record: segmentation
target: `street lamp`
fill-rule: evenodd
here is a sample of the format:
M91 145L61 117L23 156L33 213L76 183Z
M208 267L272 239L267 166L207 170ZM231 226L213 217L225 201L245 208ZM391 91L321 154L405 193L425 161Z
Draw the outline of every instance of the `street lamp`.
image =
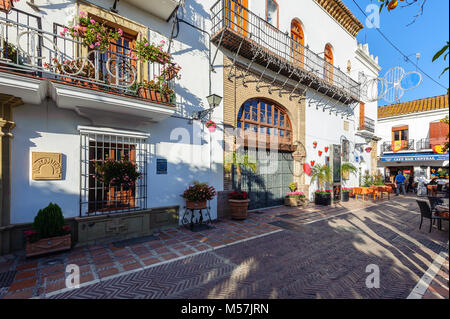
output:
M208 96L207 95L207 100L210 107L211 108L198 112L195 118L195 119L200 120L202 119L209 114L212 113L213 109L219 105L222 99L222 97L216 94L212 94Z

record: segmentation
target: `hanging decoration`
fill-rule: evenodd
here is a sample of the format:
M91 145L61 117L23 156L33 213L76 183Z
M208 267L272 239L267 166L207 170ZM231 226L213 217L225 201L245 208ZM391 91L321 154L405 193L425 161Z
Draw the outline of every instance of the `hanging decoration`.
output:
M326 147L324 148L325 152L328 152L329 148L330 147Z
M314 166L315 165L315 161L313 160L311 161L310 162L311 166Z
M313 147L316 148L317 147L317 143L315 140L313 143Z
M312 174L312 169L310 165L306 163L304 164L303 165L303 169L306 175L307 174L309 176L313 175Z
M366 147L365 150L368 154L369 153L372 151L372 147Z
M206 124L206 126L210 132L214 132L216 130L216 126L215 122L212 121L212 120L208 120L210 121L206 122L205 126Z
M322 155L322 151L319 150L318 153L319 157L320 156Z

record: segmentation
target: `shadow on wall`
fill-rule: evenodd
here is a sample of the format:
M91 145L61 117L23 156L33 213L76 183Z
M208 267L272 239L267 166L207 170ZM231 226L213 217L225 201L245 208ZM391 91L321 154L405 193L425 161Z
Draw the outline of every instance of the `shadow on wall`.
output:
M193 113L198 112L205 109L205 106L203 100L193 93L188 89L186 87L182 87L180 84L176 83L175 88L175 92L177 92L177 98L175 115L186 117L190 117Z

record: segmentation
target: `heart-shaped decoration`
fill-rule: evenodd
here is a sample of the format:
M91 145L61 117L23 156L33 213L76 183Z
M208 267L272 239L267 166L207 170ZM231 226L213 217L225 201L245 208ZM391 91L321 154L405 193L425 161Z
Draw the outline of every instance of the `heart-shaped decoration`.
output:
M314 166L315 165L315 161L313 160L314 161L310 161L311 166Z
M313 143L313 147L316 148L317 147L317 143L315 140Z
M326 147L324 148L325 152L328 152L329 148L330 147Z
M318 151L318 155L321 156L322 155L322 151Z

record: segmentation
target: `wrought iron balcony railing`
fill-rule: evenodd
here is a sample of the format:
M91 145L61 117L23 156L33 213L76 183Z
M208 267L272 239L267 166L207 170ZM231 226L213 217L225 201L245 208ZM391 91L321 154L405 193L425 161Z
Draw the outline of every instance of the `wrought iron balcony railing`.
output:
M416 142L416 150L419 151L424 150L428 150L432 148L430 143L430 139L428 138L424 138L419 140Z
M212 7L212 34L211 41L217 45L222 46L252 61L299 82L346 104L360 102L360 84L349 76L306 47L296 41L288 34L281 31L234 0L218 0Z
M359 131L360 130L365 130L374 133L375 131L375 121L372 119L368 117L364 117L360 119Z
M400 149L396 150L399 151L411 151L415 150L414 138L409 140L407 140L401 141ZM389 152L393 152L394 144L392 141L388 141L390 142L385 142L382 144L381 151L382 153Z
M135 50L125 41L119 41L111 44L110 48L104 52L88 48L85 44L67 34L63 36L59 33L65 27L54 23L52 32L43 30L40 17L15 9L8 14L0 12L0 71L23 75L32 76L48 80L62 82L69 84L128 96L138 97L155 102L173 105L173 101L160 94L143 95L138 93L139 84L144 80L151 80L164 75L162 63L143 62L137 59ZM173 88L173 80L164 78L164 82L169 88Z

